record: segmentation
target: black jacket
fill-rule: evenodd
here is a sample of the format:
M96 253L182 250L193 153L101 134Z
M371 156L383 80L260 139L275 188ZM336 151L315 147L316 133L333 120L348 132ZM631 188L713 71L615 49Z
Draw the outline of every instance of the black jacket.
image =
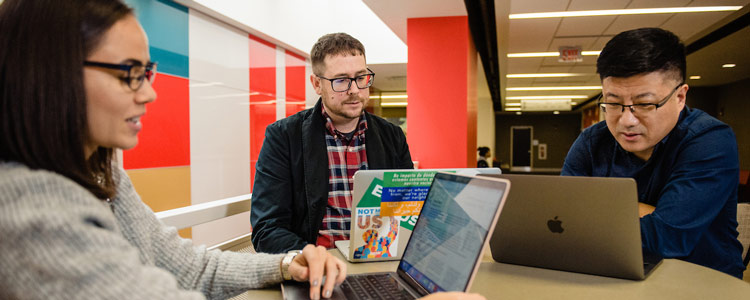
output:
M328 161L325 138L325 120L321 113L321 103L320 98L314 108L305 110L269 125L266 129L265 138L256 166L251 208L252 242L257 252L280 253L295 249L301 249L307 244L315 244L328 200ZM365 112L369 128L365 131L366 150L369 169L409 169L413 166L405 136L400 128L379 117Z

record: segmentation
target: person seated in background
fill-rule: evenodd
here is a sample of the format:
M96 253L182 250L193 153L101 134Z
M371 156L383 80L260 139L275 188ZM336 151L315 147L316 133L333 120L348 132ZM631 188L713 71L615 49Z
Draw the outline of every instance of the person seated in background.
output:
M369 98L369 89L374 79L374 73L367 67L364 46L356 39L345 33L335 33L322 36L313 46L311 52L312 73L310 80L314 89L320 97L314 107L273 123L266 128L265 139L257 162L251 211L252 239L255 249L260 252L280 253L301 248L310 243L332 249L336 240L348 240L351 223L351 210L353 182L353 175L357 170L378 169L414 169L405 136L401 128L365 111Z
M676 258L715 269L742 279L742 246L738 240L736 213L739 166L738 151L735 135L730 127L700 110L687 107L685 102L687 93L685 48L677 36L668 31L656 28L642 28L619 33L608 42L598 58L597 67L602 83L602 93L598 102L605 120L585 129L573 144L565 160L561 175L634 178L637 182L642 244L644 250L669 258Z
M156 94L152 87L157 65L150 61L148 42L144 32L129 7L116 0L5 0L0 6L0 52L0 201L0 299L42 299L49 298L82 299L124 298L131 299L178 299L227 298L251 289L273 286L284 280L308 281L311 285L310 298L329 297L334 286L345 279L346 265L327 252L325 248L308 245L299 254L246 254L206 249L178 236L175 228L165 226L140 199L126 173L118 167L114 153L116 148L129 149L136 146L146 105L155 100ZM323 275L329 278L321 288Z
M478 151L477 168L486 168L490 167L490 162L487 160L491 158L491 152L489 147L481 146L483 147L478 147Z

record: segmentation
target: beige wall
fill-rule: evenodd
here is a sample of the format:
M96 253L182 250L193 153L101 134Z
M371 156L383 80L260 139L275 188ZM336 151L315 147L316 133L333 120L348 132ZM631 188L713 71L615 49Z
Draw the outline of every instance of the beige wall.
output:
M151 168L147 169L135 169L126 171L143 202L149 206L154 212L158 212L162 211L191 205L190 186L190 167L185 166L183 167ZM179 231L180 235L185 238L192 238L191 228L187 228Z

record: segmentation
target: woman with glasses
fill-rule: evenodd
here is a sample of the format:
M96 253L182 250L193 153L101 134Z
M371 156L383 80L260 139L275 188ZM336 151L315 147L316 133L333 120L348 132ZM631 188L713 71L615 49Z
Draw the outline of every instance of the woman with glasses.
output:
M150 61L147 38L130 9L118 1L104 0L5 0L0 7L0 96L0 299L23 299L52 298L75 299L110 298L145 299L227 298L249 289L270 286L287 279L311 282L311 299L329 295L335 283L341 283L346 275L345 265L322 248L309 245L300 253L284 255L244 254L207 250L179 237L175 229L165 227L141 201L125 172L117 166L113 153L115 148L128 149L136 146L147 104L157 98L152 86L157 64ZM321 286L324 274L329 279Z
M302 251L286 254L246 254L206 250L204 246L194 247L191 241L179 237L175 229L164 226L141 201L125 172L114 161L114 148L129 149L136 146L147 104L156 99L153 85L157 64L150 61L147 38L130 8L114 0L5 0L0 7L0 71L0 299L97 299L101 298L150 299L180 299L227 298L251 289L272 286L284 280L307 281L310 285L310 298L330 297L334 284L341 284L346 276L346 266L323 248L307 245ZM443 293L430 299L455 299L465 296L459 293ZM472 300L482 297L468 295Z

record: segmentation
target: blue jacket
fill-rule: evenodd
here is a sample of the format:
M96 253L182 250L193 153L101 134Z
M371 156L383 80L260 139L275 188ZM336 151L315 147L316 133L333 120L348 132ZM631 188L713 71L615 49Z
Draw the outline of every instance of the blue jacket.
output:
M563 166L562 175L608 177L631 177L637 181L639 201L657 207L653 213L643 217L640 222L643 248L667 258L678 258L721 271L741 279L744 268L742 261L742 246L738 240L736 213L739 176L738 150L735 136L730 127L702 111L686 107L681 113L677 124L667 136L657 144L649 160L645 162L621 148L609 131L604 120L583 131L571 148Z
M328 180L329 176L328 159L325 138L325 120L321 113L321 100L313 108L305 110L269 125L266 129L265 138L257 163L252 198L251 213L252 239L255 250L259 252L280 253L295 249L301 249L308 244L315 244L328 200ZM365 112L369 128L365 131L366 149L369 169L413 169L413 165L404 133L400 128L381 118Z

